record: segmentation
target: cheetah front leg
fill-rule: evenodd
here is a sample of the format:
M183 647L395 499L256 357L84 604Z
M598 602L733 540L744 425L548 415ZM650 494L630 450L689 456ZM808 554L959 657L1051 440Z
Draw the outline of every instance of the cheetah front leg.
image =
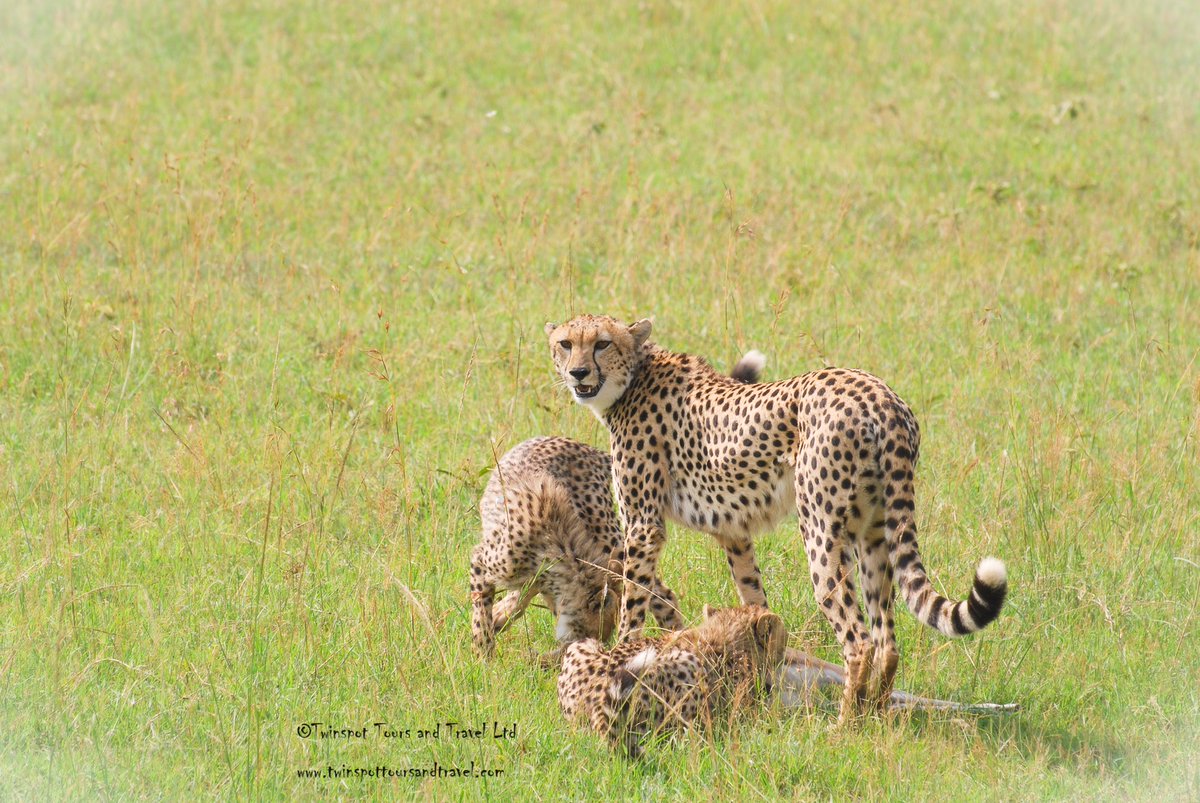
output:
M660 627L667 630L683 630L683 620L679 605L678 598L672 590L664 584L660 577L654 576L649 604L651 612Z
M657 587L656 566L665 538L665 529L635 521L630 527L625 539L624 560L624 578L618 635L618 641L627 641L642 637L646 614L650 605L651 591Z
M528 586L517 591L511 591L502 599L493 606L493 628L495 633L502 633L512 622L521 617L537 592Z
M664 511L669 470L662 455L654 452L649 454L631 453L614 435L612 464L614 481L624 532L622 561L623 569L623 586L617 640L625 641L641 637L652 591L658 587L657 563L666 537ZM674 617L667 613L668 621L675 622Z

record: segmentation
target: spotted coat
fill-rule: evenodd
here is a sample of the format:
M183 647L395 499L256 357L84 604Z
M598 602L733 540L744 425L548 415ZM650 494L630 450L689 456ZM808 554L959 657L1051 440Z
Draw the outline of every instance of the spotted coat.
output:
M472 633L475 649L485 656L493 653L495 636L522 614L531 601L539 593L556 617L556 637L563 643L591 636L606 637L615 620L615 601L620 591L610 592L610 577L619 580L620 529L614 517L610 482L612 465L606 453L566 438L544 437L522 442L504 455L491 475L480 502L482 538L471 554L470 583L472 606ZM493 607L498 589L511 592Z

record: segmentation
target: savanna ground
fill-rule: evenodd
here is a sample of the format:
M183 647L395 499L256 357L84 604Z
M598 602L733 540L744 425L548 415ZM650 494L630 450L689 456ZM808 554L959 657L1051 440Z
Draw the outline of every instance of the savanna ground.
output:
M1188 2L1001 2L450 3L7 1L0 9L0 796L13 799L312 798L601 798L1194 799L1200 795L1200 454L1200 50L1200 11ZM917 500L924 556L940 589L959 597L983 554L1006 558L1013 590L1001 620L979 636L951 643L900 615L901 687L962 700L1020 701L1025 710L1007 719L914 717L838 732L828 712L762 713L714 735L682 738L632 766L559 718L552 677L531 664L553 642L550 616L534 609L486 665L470 652L465 567L478 527L475 503L494 457L523 438L556 432L605 446L604 430L554 386L540 327L580 311L655 317L659 343L708 356L722 369L751 346L768 353L770 378L833 364L866 368L886 378L914 407L924 431ZM802 647L836 659L833 637L816 612L792 522L760 539L767 592ZM706 536L673 529L662 570L694 619L703 603L734 602L722 555ZM299 779L299 769L433 765L502 770L503 776L471 779ZM415 731L449 721L517 723L514 739L418 739ZM409 736L303 740L297 728L310 720L345 728L383 721Z

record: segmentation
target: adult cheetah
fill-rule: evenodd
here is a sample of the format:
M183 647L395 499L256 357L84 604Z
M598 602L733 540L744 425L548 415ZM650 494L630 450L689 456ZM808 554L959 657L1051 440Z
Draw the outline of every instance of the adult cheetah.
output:
M742 603L766 605L751 538L793 511L798 513L817 601L840 642L849 677L841 702L840 722L860 712L870 696L880 706L889 698L898 661L892 608L895 572L906 604L920 621L952 637L977 631L997 617L1008 589L1005 565L994 557L979 564L969 599L955 603L934 591L917 549L913 480L920 435L913 412L880 378L858 370L826 369L771 383L742 386L716 373L701 357L668 352L649 342L650 320L627 325L608 316L583 315L565 323L545 326L556 370L576 401L588 407L610 431L615 485L624 527L624 580L619 631L622 639L636 638L644 621L648 594L657 581L656 565L664 542L666 516L714 536L725 551ZM868 635L855 591L851 564L857 560L872 629Z
M472 552L470 574L473 643L478 652L487 657L494 653L495 636L518 618L538 593L556 617L556 638L563 644L590 636L607 637L615 625L621 572L622 529L613 506L611 459L607 453L566 437L539 437L522 442L504 454L490 476L479 504L483 536ZM682 627L677 598L670 589L656 580L649 606L659 625L670 630ZM739 383L758 382L764 359L758 351L750 351L733 367L730 377ZM498 604L492 605L498 590L511 591Z
M595 638L576 642L566 648L558 681L559 706L570 719L586 719L594 730L605 736L613 747L624 749L630 756L639 756L644 738L727 715L743 703L758 700L771 689L783 663L788 635L781 618L762 606L753 605L716 611L705 606L703 623L696 627L657 638L625 641L608 650Z

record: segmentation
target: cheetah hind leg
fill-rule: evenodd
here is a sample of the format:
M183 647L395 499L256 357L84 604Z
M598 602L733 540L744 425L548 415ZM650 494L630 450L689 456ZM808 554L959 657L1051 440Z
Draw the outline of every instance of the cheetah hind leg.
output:
M869 694L875 648L864 625L853 580L852 567L857 551L845 545L837 545L832 551L837 560L835 572L835 592L830 597L834 602L835 619L845 623L845 631L841 632L843 652L847 663L847 682L839 718L839 725L858 719L864 712Z
M871 641L874 649L871 682L872 689L870 703L880 711L890 711L890 699L899 658L895 639L894 616L895 588L893 571L883 527L872 525L860 539L859 543L867 545L859 550L860 575L870 622Z
M839 726L845 725L860 718L864 710L866 701L869 695L869 681L871 674L874 652L873 644L860 642L861 648L851 657L847 657L846 678L838 721Z
M846 678L838 724L843 725L858 719L868 695L874 648L863 621L851 572L851 550L834 535L838 528L829 525L825 530L814 528L804 534L809 553L815 597L840 643L846 667ZM820 555L820 562L814 559L814 555Z
M893 645L891 650L876 650L874 658L874 677L876 684L876 689L874 697L874 704L880 712L888 712L894 710L892 703L892 697L894 689L894 682L899 660L899 656Z

